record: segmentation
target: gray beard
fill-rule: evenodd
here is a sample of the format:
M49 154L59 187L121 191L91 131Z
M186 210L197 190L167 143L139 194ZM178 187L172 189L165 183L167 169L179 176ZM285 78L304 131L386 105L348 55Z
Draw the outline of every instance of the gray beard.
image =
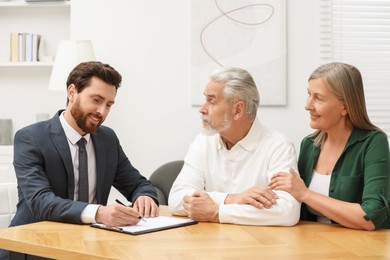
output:
M207 117L203 116L202 117L201 116L202 120L206 120L209 123L207 127L203 127L202 133L207 136L211 136L217 134L219 134L224 131L228 129L231 125L232 121L230 117L226 114L225 115L223 124L218 130L217 128L213 128L210 124L210 122Z

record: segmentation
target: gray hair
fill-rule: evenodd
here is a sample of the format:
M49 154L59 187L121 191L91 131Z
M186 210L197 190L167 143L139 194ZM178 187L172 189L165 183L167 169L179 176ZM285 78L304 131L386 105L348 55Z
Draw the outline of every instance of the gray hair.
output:
M213 72L210 76L210 80L213 81L224 84L224 96L228 103L232 104L237 101L242 101L245 103L246 109L245 113L250 119L255 120L260 100L259 93L256 85L250 73L244 69L233 67L223 67Z

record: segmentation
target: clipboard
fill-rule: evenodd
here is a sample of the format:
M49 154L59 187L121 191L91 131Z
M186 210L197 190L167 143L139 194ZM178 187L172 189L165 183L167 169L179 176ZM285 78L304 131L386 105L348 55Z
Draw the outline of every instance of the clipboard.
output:
M105 224L95 223L91 224L91 227L112 231L128 234L134 235L138 235L153 232L169 229L186 226L197 224L198 222L194 220L190 219L173 217L163 216L152 218L146 218L146 222L140 221L137 225L129 226L122 226L118 227L103 225Z

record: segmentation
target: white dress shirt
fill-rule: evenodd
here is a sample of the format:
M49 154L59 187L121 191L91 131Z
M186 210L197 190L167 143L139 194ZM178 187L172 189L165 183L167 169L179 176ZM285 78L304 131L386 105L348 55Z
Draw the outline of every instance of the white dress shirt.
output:
M88 174L89 196L89 203L96 203L96 161L94 148L92 140L89 134L82 136L66 122L64 116L65 110L60 116L60 122L63 128L68 141L69 146L71 154L72 162L73 162L74 180L75 187L74 188L74 200L78 200L79 186L78 184L79 180L79 173L78 164L79 166L78 147L77 142L83 137L87 140L86 147L88 159ZM95 222L95 217L97 209L101 205L94 204L90 204L82 211L81 218L84 223L91 223Z
M256 185L266 187L274 173L287 172L292 168L297 171L297 163L296 154L293 144L283 134L265 127L256 119L246 137L233 146L231 150L227 150L219 135L207 136L199 134L192 143L186 156L184 165L172 187L169 196L169 208L172 213L178 215L186 215L183 205L183 196L191 195L196 191L206 191L219 207L219 223L230 223L250 225L273 225L288 226L295 225L299 220L301 204L290 194L284 191L275 191L278 196L277 202L270 209L259 209L251 205L239 204L223 204L229 193L240 193Z

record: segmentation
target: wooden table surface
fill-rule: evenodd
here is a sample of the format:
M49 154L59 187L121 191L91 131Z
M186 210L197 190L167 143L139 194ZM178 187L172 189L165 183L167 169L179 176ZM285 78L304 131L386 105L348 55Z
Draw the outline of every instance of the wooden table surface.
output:
M47 221L4 229L0 229L0 248L56 259L199 259L263 259L267 258L278 259L353 259L361 258L372 259L390 259L390 230L366 231L361 231L344 228L333 225L310 222L301 222L293 227L267 227L209 223L204 223L146 234L135 236L93 228L88 225L79 225L51 222ZM166 207L161 207L161 215L170 215Z

